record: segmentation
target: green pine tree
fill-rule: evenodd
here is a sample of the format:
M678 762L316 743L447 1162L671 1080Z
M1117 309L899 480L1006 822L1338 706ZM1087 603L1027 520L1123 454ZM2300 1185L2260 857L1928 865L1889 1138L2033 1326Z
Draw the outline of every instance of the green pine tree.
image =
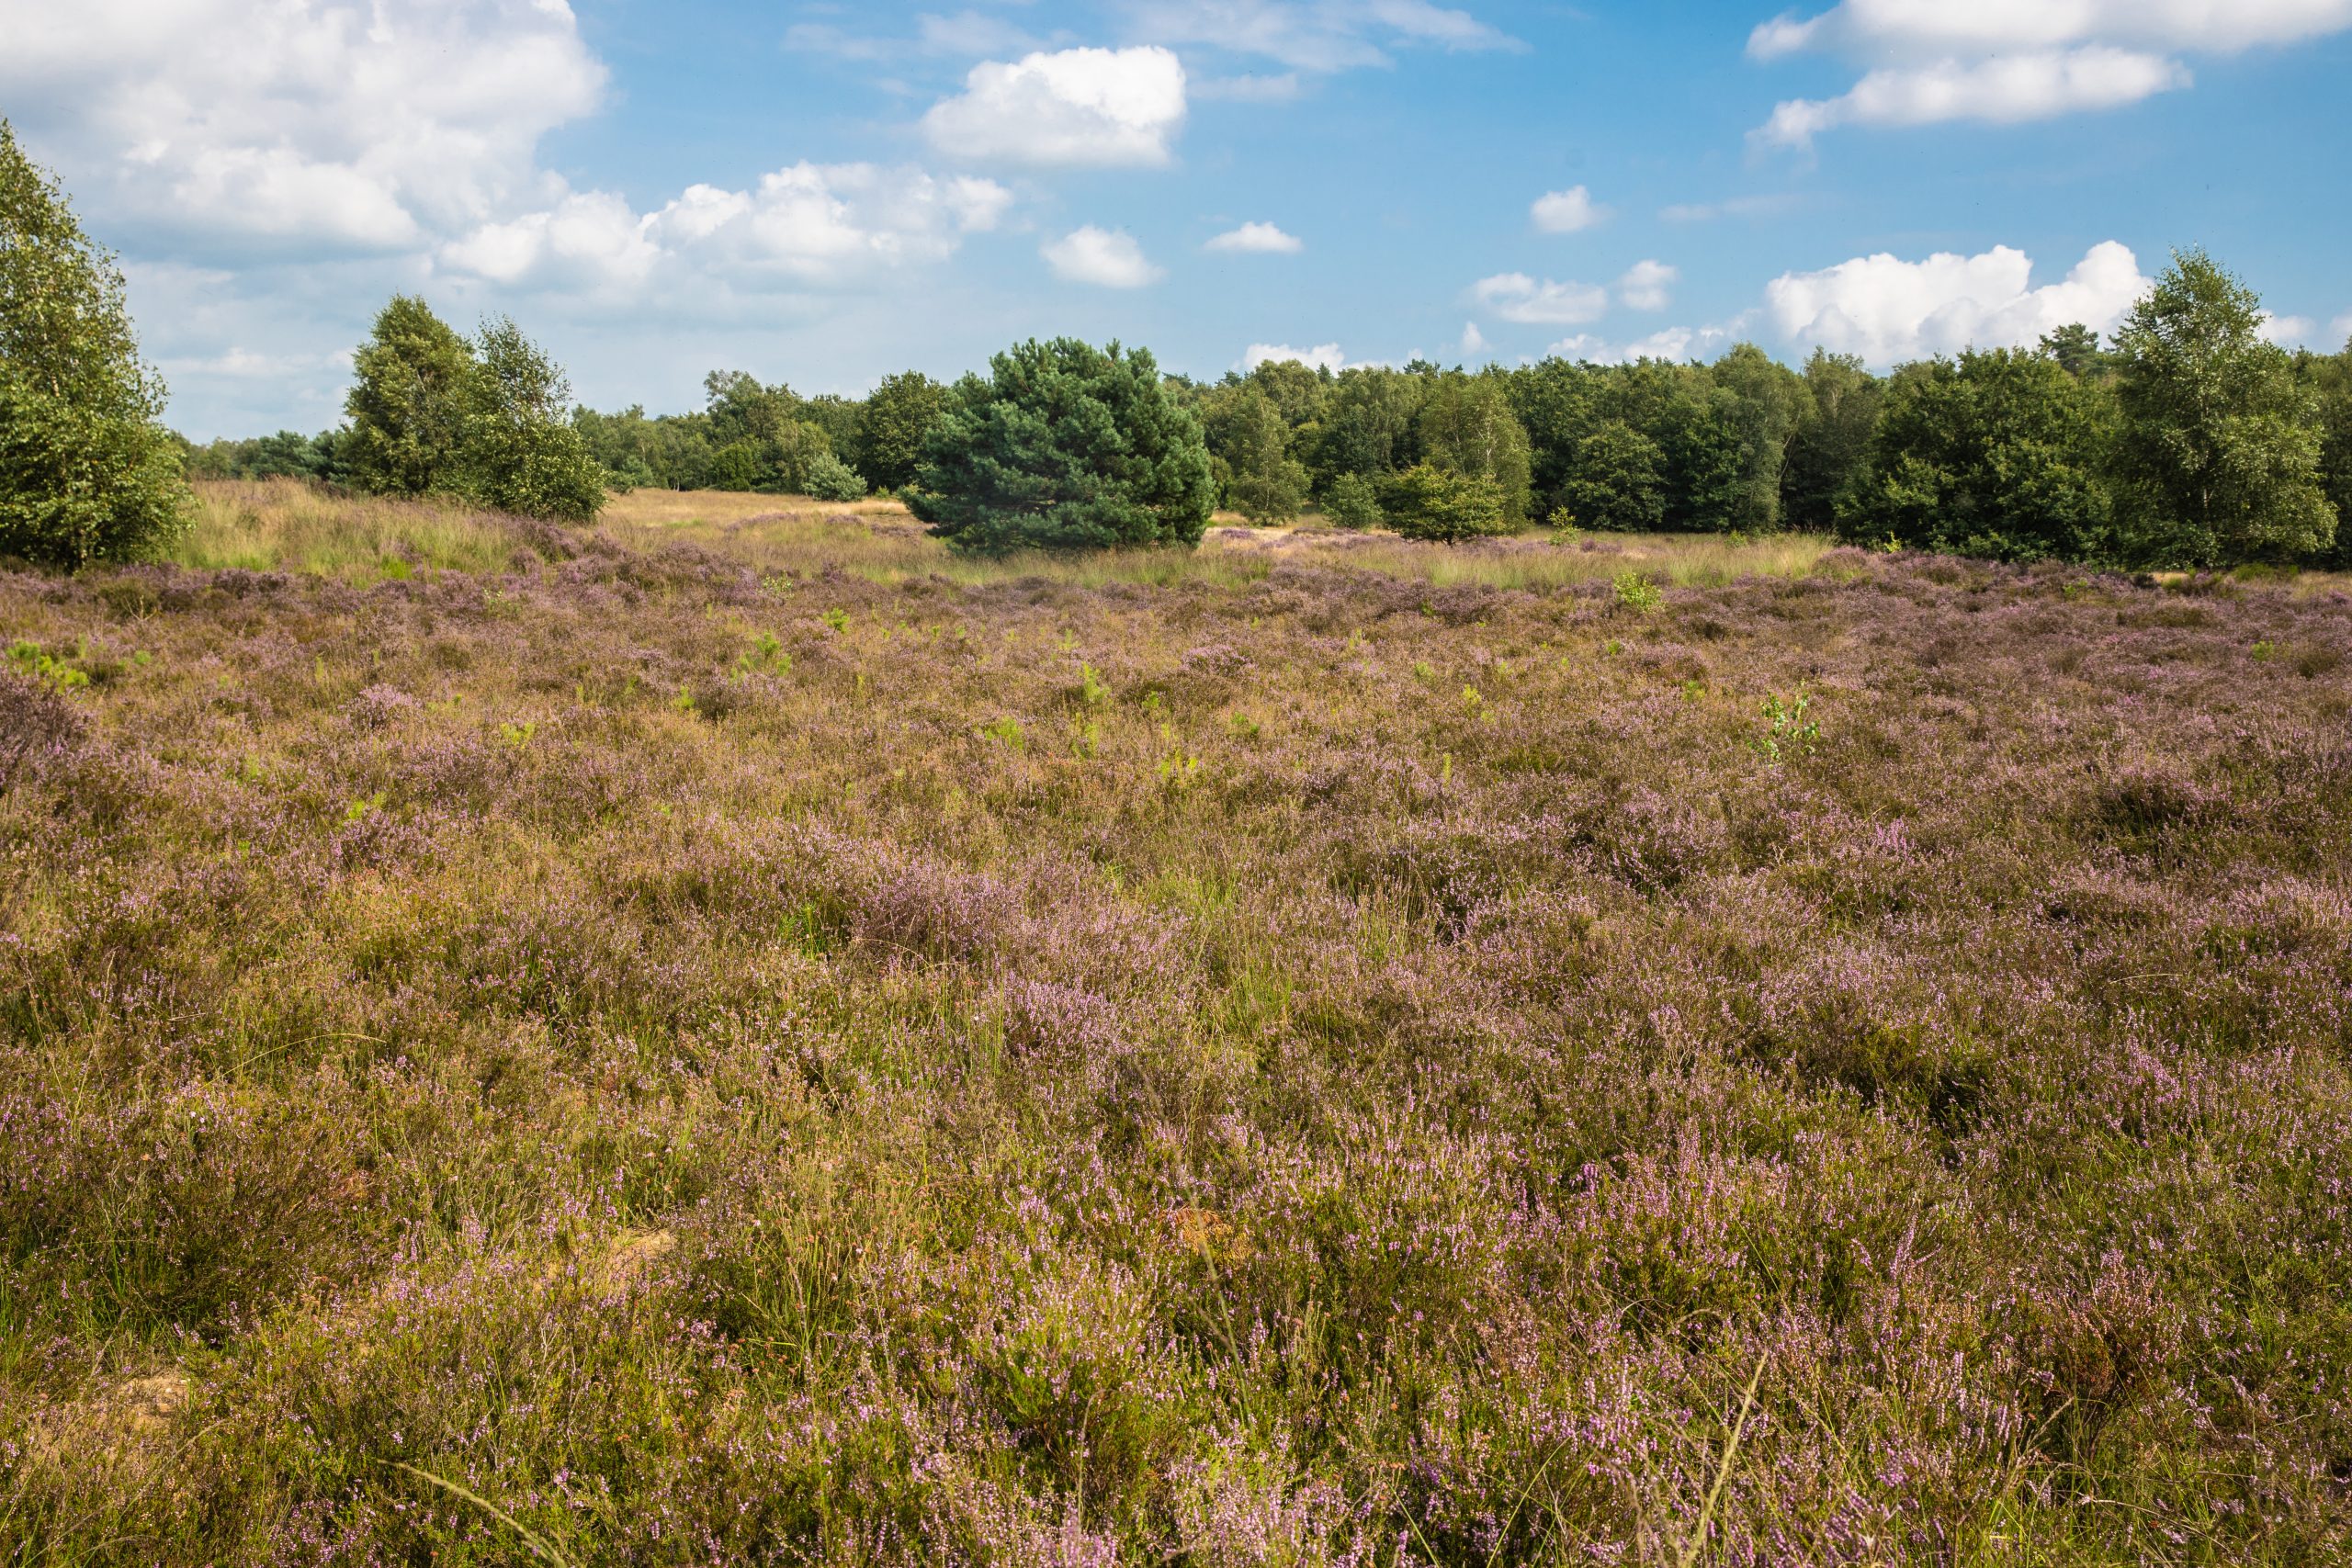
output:
M1211 514L1216 492L1212 468L1199 421L1169 392L1149 353L1062 340L1025 343L993 357L990 377L967 376L955 389L946 413L929 434L910 507L939 536L962 551L1000 553L1020 548L1079 549L1146 545L1197 546Z

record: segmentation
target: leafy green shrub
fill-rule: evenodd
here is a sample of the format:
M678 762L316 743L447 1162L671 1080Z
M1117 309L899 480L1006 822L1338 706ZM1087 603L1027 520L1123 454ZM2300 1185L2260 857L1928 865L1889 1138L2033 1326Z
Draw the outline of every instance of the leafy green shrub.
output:
M1503 493L1497 482L1482 477L1453 472L1425 462L1395 477L1387 488L1385 508L1395 527L1409 538L1449 543L1502 533L1506 528Z
M1660 589L1646 576L1635 570L1617 574L1611 583L1618 604L1637 614L1646 615L1659 608L1663 601Z
M854 469L831 452L820 452L807 465L806 493L820 501L846 503L862 499L867 494L867 483Z
M990 378L967 377L955 389L948 411L926 438L917 487L907 497L912 512L956 548L978 553L1001 553L1018 548L1077 549L1157 544L1196 546L1214 508L1214 479L1201 426L1164 387L1151 355L1063 340L1023 344L992 358Z
M6 120L0 120L0 555L70 568L102 559L133 559L153 554L185 525L187 513L177 444L159 423L165 389L141 361L124 303L123 278L112 257L85 236L55 183L22 154Z
M1351 472L1340 475L1331 482L1323 502L1323 511L1331 523L1343 529L1363 530L1378 526L1385 521L1376 487L1362 475Z

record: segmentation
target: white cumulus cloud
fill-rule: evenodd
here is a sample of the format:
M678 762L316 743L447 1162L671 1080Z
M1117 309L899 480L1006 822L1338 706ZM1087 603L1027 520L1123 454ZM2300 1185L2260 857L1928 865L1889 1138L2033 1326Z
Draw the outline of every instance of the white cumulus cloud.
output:
M1155 166L1168 164L1187 113L1185 72L1177 55L1163 47L1145 46L1117 50L1087 48L1030 54L1014 62L987 62L971 69L963 94L939 102L923 117L922 129L935 148L957 158L1056 166Z
M1784 101L1755 136L1762 144L1801 148L1824 130L1845 125L1910 126L1957 120L2015 123L2126 105L2192 84L2183 54L2227 53L2305 40L2352 28L2351 0L1847 0L1808 19L1787 14L1756 28L1747 45L1752 58L1770 61L1806 51L1830 52L1868 69L1849 92L1830 99Z
M1535 226L1543 232L1557 234L1577 232L1596 226L1606 220L1610 214L1609 209L1596 203L1586 186L1579 185L1562 191L1547 193L1532 202L1531 212Z
M1881 366L1969 347L2027 346L2057 327L2079 321L2107 333L2152 285L2129 248L2109 241L2094 247L2063 280L2039 288L2031 287L2032 262L2024 252L2004 245L1973 256L1941 252L1914 263L1885 254L1856 258L1821 271L1783 275L1766 287L1766 310L1781 336L1794 346L1821 345Z
M1969 0L1965 5L1936 0L1849 0L1808 20L1786 14L1754 29L1749 52L1761 60L1824 48L1911 57L1998 52L2099 41L2121 41L2162 49L2225 51L2294 42L2352 28L2352 0Z
M1262 365L1297 362L1311 368L1325 369L1336 374L1350 363L1338 344L1328 344L1303 349L1281 344L1252 344L1247 350L1238 367L1245 373L1254 370Z
M1304 249L1303 242L1270 222L1251 221L1210 239L1204 248L1214 252L1238 254L1295 254Z
M2290 349L2310 346L2316 333L2317 323L2313 319L2302 316L2282 316L2265 311L2259 330L2261 336L2267 341L2278 346Z
M1911 126L1965 119L1994 123L2020 123L2075 112L2119 107L2192 84L2188 67L2163 56L2098 46L2068 51L2034 52L1976 62L1943 61L1918 67L1873 71L1840 97L1826 100L1792 100L1780 104L1757 136L1766 145L1803 149L1820 132L1844 125Z
M1582 324L1598 319L1608 310L1609 295L1605 288L1576 282L1539 281L1521 272L1489 276L1475 285L1470 293L1474 301L1504 320L1514 322L1553 325Z
M500 284L591 293L623 291L643 285L661 268L750 288L854 283L883 270L947 258L967 234L993 229L1012 199L1010 192L988 179L937 177L919 168L801 164L766 175L751 191L734 191L698 183L654 212L639 215L615 194L566 192L548 208L480 227L442 247L437 259L447 271Z
M2352 346L2352 310L2337 317L2331 322L2329 330L2331 337L2335 343L2347 346Z
M1665 310L1671 302L1671 288L1679 278L1679 268L1655 260L1645 260L1637 263L1620 278L1617 286L1620 301L1630 309L1647 311Z
M1125 231L1110 231L1090 224L1044 246L1041 253L1057 276L1066 281L1122 289L1142 288L1159 280L1165 274L1150 264L1138 243Z
M587 50L564 0L414 0L399 6L337 0L254 6L243 0L76 0L75 5L9 4L1 25L0 92L18 127L63 156L83 198L159 229L273 243L283 252L401 251L493 218L540 185L535 149L546 132L594 110L602 99L606 72Z

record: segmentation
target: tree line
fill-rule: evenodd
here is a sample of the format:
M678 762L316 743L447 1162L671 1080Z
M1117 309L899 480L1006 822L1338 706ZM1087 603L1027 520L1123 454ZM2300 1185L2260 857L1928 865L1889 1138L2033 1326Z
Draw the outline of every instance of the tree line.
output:
M1334 524L1453 541L1531 527L1760 534L1799 529L1889 547L2132 568L2352 564L2352 354L2291 354L2267 342L2258 297L2201 252L2182 253L2109 340L2072 326L2030 348L1972 351L1873 374L1858 360L1818 351L1798 370L1744 343L1711 363L1546 361L1473 371L1427 363L1329 371L1282 361L1207 382L1162 375L1149 354L1063 341L1021 344L950 387L910 370L859 399L803 395L738 370L711 373L701 410L670 416L575 407L560 367L503 316L464 335L412 296L390 300L357 353L341 428L194 446L164 430L162 380L139 356L114 259L84 234L52 178L26 160L0 120L0 556L65 565L153 553L187 514L184 477L299 476L378 494L448 494L515 513L586 523L613 491L645 486L775 491L846 502L876 488L895 493L959 548L1195 543L1217 506L1268 523L1316 511Z
M970 447L933 448L967 406L1029 403L1057 421L1103 418L1149 445L1193 429L1207 465L1206 504L1273 524L1314 511L1344 528L1381 526L1445 541L1545 526L1611 531L1828 534L1857 543L2026 562L2047 558L2134 569L2270 564L2352 565L2352 537L2337 521L2352 507L2352 354L2290 353L2266 341L2260 299L2207 255L2183 254L2107 342L2086 326L2065 327L2030 349L1973 350L1873 374L1858 359L1818 351L1796 369L1744 343L1711 363L1546 361L1473 371L1425 363L1329 371L1283 360L1208 382L1162 376L1158 398L1047 395L1052 377L1125 384L1133 356L1038 344L953 388L913 371L886 378L868 398L806 397L738 371L710 374L703 410L674 416L573 410L568 425L605 486L764 491L847 502L873 489L915 496L977 482ZM377 360L401 352L382 321L362 361L347 431L216 445L190 454L192 473L301 473L380 490L365 459ZM1075 547L1091 531L1019 516L1055 487L1033 470L1027 500L999 484L993 504L1007 514L964 537ZM395 301L403 321L424 306Z

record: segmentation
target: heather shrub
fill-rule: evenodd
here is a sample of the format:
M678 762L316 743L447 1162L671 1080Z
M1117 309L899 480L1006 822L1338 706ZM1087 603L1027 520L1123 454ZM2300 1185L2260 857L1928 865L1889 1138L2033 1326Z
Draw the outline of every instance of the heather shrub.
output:
M0 793L55 762L80 743L85 727L63 694L37 675L0 670Z
M746 498L737 517L553 528L423 502L336 500L281 480L199 483L207 563L65 579L0 575L0 700L63 733L0 796L0 1537L28 1558L99 1562L2331 1562L2352 1518L2335 1468L2352 1450L2352 1088L2345 694L2295 664L2352 649L2328 583L2276 579L2177 592L2117 577L1776 546L1459 548L1348 537L991 562L900 525ZM1619 574L1677 591L1639 619L1618 604Z

